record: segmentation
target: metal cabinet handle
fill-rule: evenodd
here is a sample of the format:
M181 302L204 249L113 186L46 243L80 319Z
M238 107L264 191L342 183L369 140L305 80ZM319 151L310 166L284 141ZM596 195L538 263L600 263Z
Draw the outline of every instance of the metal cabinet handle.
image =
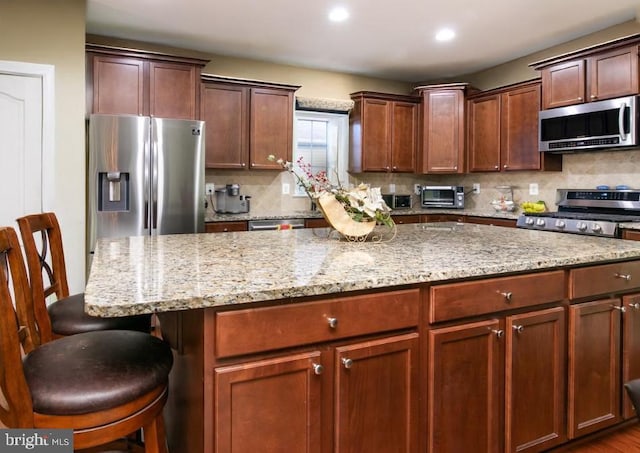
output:
M631 280L631 276L630 274L626 274L616 273L613 275L617 278L620 278L626 280L626 281L630 281Z
M328 324L331 329L335 329L336 328L338 323L338 319L334 317L329 317L327 320Z
M505 163L503 166L504 169L507 169L508 167L507 163L506 165Z
M495 334L497 338L502 338L504 335L504 330L500 329L492 329L491 332Z
M498 291L498 293L502 295L508 303L512 301L512 296L513 296L512 292L508 291L502 292L503 291Z
M495 169L499 169L499 165L495 165L494 168Z
M247 164L243 162L242 164L241 162L241 167L245 167L246 165Z
M577 100L579 101L583 101L583 98L582 97L578 97Z
M626 311L626 307L614 305L612 305L612 309L613 308L620 311L621 313L625 313Z
M640 308L640 303L632 303L628 304L629 307L635 309L635 310L639 310Z
M348 358L342 358L342 363L345 369L349 369L352 368L353 364L353 360Z
M591 95L590 96L591 99L595 99L598 97L594 94L593 94Z
M518 333L522 333L524 329L524 326L520 325L516 325L512 326L513 330Z
M316 375L320 375L323 373L324 369L324 367L320 364L313 363L312 365L314 374Z

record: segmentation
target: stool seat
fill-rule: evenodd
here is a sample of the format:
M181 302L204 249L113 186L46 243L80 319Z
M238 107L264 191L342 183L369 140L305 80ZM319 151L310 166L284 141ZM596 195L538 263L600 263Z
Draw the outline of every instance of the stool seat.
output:
M131 330L143 332L149 332L151 321L151 315L147 314L132 316L112 318L103 318L89 315L84 312L84 293L79 293L56 301L48 305L47 309L51 322L52 329L55 334L63 336L73 335L86 332L105 330Z
M173 361L170 347L163 341L149 334L133 331L116 331L111 330L85 333L62 338L45 344L35 349L23 359L25 377L32 396L34 411L42 414L57 415L79 415L113 408L144 395L160 385L166 385Z

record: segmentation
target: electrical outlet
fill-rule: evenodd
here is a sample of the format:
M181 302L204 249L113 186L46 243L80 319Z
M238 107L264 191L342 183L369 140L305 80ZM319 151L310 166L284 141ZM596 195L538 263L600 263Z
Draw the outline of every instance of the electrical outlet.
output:
M421 185L419 184L414 184L414 193L417 195L421 195Z
M215 189L215 185L212 183L206 183L205 186L205 192L207 195L211 195L214 193Z
M473 186L473 193L475 194L479 194L480 192L480 184L478 183L474 183Z
M395 193L396 189L396 185L394 184L389 184L388 189L389 189L389 193Z
M290 185L287 183L283 183L282 186L282 194L286 195L290 193Z
M538 195L539 193L539 188L537 183L530 183L529 186L529 195Z

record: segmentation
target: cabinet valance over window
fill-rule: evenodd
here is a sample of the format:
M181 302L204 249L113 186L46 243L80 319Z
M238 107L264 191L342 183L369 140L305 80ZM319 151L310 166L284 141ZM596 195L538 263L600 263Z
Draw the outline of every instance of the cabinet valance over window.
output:
M354 101L350 100L329 99L304 97L296 96L296 110L309 111L324 112L331 113L348 114L350 110L354 107Z

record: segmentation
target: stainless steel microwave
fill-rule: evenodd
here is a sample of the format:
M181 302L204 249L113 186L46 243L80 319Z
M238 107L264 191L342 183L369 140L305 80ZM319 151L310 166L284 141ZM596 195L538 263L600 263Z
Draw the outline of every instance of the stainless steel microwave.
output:
M439 208L464 209L464 187L460 186L421 186L421 204L422 208Z
M552 152L561 153L623 147L632 147L638 145L638 96L625 97L539 111L539 150L543 152Z

